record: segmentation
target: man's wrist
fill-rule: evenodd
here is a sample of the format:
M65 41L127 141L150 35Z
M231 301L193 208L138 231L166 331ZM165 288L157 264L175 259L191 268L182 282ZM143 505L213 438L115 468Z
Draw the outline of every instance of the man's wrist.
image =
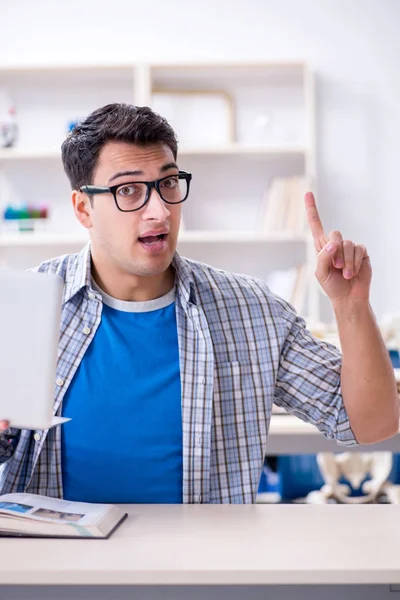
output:
M346 298L332 301L332 305L337 321L344 319L353 321L367 316L373 317L373 312L368 298Z

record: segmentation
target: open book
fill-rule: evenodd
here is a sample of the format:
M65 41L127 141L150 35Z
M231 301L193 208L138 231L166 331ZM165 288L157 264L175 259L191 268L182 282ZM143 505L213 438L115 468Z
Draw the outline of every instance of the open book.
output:
M13 493L0 496L0 536L68 538L80 538L107 539L128 515L116 505L79 502L72 502L34 494L20 493Z

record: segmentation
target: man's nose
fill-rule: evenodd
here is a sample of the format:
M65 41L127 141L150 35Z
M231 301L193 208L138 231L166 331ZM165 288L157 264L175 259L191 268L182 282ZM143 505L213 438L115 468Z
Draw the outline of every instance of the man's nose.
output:
M152 219L162 220L171 214L168 207L154 187L151 191L149 200L145 206L144 214L145 218Z

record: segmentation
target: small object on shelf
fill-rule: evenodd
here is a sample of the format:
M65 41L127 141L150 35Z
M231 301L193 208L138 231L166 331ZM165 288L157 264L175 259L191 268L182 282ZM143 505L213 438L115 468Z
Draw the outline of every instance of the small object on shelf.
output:
M80 121L80 119L76 119L68 122L67 129L67 134L71 133L72 131Z
M3 228L9 230L30 231L34 231L38 222L39 221L43 222L48 219L49 214L49 210L46 205L36 206L28 205L24 205L17 207L8 204L3 211Z
M7 115L4 120L0 121L0 147L5 148L10 148L14 146L16 142L18 134L18 128L16 120L16 111L14 106L11 106L8 111Z
M400 368L400 354L399 349L391 348L388 349L393 368L397 368L396 369Z
M259 113L254 119L253 129L254 143L259 144L271 144L271 139L273 140L271 132L272 132L274 125L274 120L272 112L268 112L264 111Z

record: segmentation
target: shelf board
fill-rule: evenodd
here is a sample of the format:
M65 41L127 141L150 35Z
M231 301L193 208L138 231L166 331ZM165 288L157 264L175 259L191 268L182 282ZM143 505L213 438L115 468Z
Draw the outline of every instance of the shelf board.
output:
M64 245L83 246L88 240L88 235L77 233L65 233L43 232L7 232L5 233L0 233L0 247L4 248L11 247L17 247L50 246Z
M9 149L4 149L0 150L0 161L28 160L45 159L57 159L61 160L61 148L36 149L27 149L11 148Z
M238 231L184 231L179 235L178 244L227 243L235 244L240 243L252 244L257 243L298 242L306 242L308 238L308 233L301 233L295 234L288 232L281 232L266 234ZM7 231L6 233L0 233L0 247L5 248L10 247L19 248L38 246L46 246L69 245L74 246L83 245L87 242L88 238L85 234L75 233L31 232L12 233Z
M278 156L304 155L307 153L307 149L303 146L293 146L287 145L277 146L255 145L227 144L228 145L211 147L213 146L204 147L188 146L182 145L178 150L178 155L213 155L217 154L222 155L255 155Z
M108 73L113 71L132 70L136 65L136 63L128 62L103 64L93 63L80 63L60 64L45 64L47 63L32 65L3 65L0 69L0 75L12 73L24 75L30 73L36 74L41 72L45 73L74 72L80 73L89 71L97 73L98 72L104 72Z
M188 146L182 145L178 150L179 156L202 155L249 155L282 156L296 156L300 155L304 156L307 152L306 148L302 146L279 146L271 147L260 145L256 145L252 146L236 144L223 145L225 146L205 147ZM30 160L61 159L61 148L35 149L29 149L11 148L0 150L0 161Z
M203 63L179 64L151 64L150 66L153 88L161 88L167 91L175 89L225 89L227 85L243 82L253 85L276 85L288 83L295 83L300 86L304 84L305 63L261 62L242 62L228 62L207 64Z
M272 232L265 234L257 232L245 231L233 231L225 230L219 231L184 230L180 234L177 242L182 244L191 243L257 243L280 242L307 242L309 234L305 232L304 233L280 232Z

